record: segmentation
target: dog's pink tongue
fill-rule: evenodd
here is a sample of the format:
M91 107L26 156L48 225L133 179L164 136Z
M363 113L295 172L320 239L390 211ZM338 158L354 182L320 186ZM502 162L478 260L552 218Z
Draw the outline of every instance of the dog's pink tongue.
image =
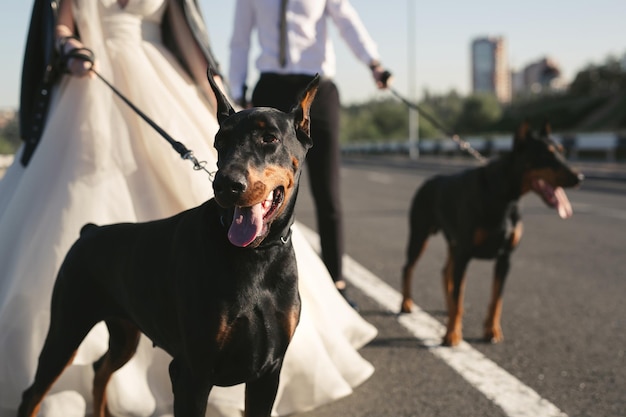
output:
M554 195L557 201L557 208L559 216L564 219L571 217L573 213L572 209L571 204L564 190L560 187L556 187L554 191Z
M250 244L258 235L262 231L263 225L263 211L262 204L260 203L250 207L235 207L235 209L232 223L228 232L228 239L234 246L244 247Z
M540 179L533 180L533 187L542 197L547 204L556 209L561 218L566 219L572 216L573 210L565 192L562 187L553 187L546 182Z

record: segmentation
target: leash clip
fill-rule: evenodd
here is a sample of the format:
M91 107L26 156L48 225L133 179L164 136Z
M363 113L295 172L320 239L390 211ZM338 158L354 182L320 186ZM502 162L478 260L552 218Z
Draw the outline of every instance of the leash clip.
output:
M193 169L196 171L204 170L208 175L210 181L213 182L216 172L211 172L206 169L206 167L207 161L198 161L198 159L194 156L192 150L188 150L182 157L183 159L187 159L191 161L194 164Z

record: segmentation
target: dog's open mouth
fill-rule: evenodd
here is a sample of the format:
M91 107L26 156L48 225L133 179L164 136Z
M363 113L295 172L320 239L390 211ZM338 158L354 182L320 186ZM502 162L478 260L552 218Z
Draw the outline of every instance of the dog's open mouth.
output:
M534 178L532 181L532 188L542 199L547 205L556 209L560 217L564 219L571 217L573 213L570 202L566 195L565 191L560 187L553 187L545 181L539 178Z
M269 193L264 200L250 207L243 207L235 206L232 222L228 232L229 241L235 246L246 247L260 237L264 237L269 232L269 225L277 211L284 201L284 189L281 185Z

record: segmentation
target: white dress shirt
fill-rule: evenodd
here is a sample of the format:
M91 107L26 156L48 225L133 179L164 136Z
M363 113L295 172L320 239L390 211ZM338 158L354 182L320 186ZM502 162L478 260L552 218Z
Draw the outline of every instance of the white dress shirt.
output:
M232 89L233 98L238 100L242 97L243 87L246 82L252 31L256 30L260 48L260 54L256 61L256 67L261 73L266 72L289 74L304 74L313 75L318 73L322 76L331 77L335 76L335 54L327 28L327 17L331 18L337 27L342 37L358 59L367 65L379 59L377 47L365 28L357 13L348 0L289 0L287 7L287 64L282 68L279 62L280 46L280 8L281 0L237 0L230 49L229 81Z

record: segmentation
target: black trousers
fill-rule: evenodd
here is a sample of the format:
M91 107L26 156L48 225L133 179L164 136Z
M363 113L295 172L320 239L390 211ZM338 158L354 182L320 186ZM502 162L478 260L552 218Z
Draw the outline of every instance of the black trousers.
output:
M311 137L314 143L307 155L307 165L313 198L316 207L316 216L322 252L322 259L334 281L342 280L342 258L344 249L343 222L340 195L340 165L339 130L340 101L336 85L330 79L322 79L310 112L311 120ZM273 107L283 111L289 111L296 103L300 94L314 77L307 75L287 75L263 73L253 91L252 102L254 106Z

